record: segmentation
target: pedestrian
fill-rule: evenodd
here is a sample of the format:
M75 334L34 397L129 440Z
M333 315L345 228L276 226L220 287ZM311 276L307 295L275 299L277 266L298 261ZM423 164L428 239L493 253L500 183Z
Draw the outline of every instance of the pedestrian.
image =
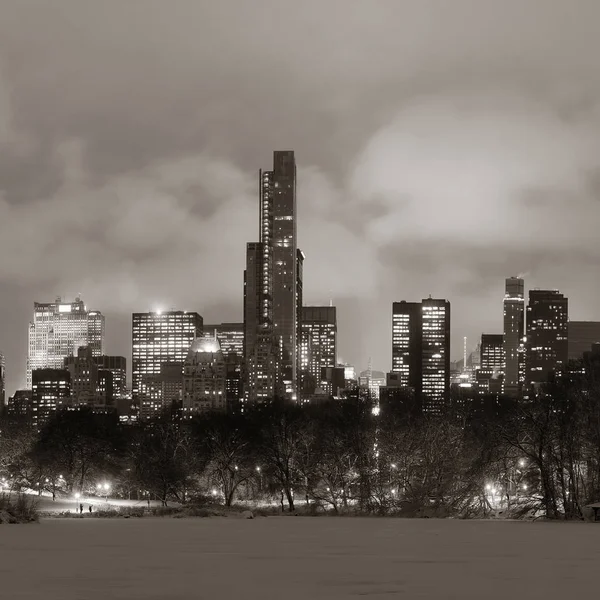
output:
M92 511L92 505L90 505L89 508L89 512L91 515Z
M80 514L83 514L83 505L84 504L80 503Z

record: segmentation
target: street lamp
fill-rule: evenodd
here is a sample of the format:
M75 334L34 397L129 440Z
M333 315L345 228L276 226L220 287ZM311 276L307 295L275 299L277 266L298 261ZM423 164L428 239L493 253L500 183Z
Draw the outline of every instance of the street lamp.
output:
M81 495L78 491L74 496L76 501L76 514L79 508L79 501L81 497Z
M105 501L108 502L108 496L110 489L110 484L106 482L105 481L102 485L103 490L104 488Z

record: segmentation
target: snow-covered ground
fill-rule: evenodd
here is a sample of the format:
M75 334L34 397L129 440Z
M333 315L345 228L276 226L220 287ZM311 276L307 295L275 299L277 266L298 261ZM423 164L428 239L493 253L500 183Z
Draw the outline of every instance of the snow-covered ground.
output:
M73 600L142 599L170 600L211 599L336 599L358 597L379 598L487 600L591 598L597 596L600 553L600 524L585 524L346 518L271 517L248 520L237 518L185 519L155 518L131 519L47 519L36 525L0 526L0 598L15 599Z

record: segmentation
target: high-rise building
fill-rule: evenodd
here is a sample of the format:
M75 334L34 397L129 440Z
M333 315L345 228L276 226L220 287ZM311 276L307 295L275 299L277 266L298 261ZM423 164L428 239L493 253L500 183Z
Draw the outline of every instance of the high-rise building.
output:
M491 393L496 394L502 393L502 385L504 377L504 368L505 364L504 353L504 334L482 334L480 346L480 366L477 372L477 381L479 392L483 394Z
M183 405L184 415L189 416L195 413L201 413L215 411L225 411L227 407L227 394L226 386L227 374L226 361L217 338L208 336L194 340L184 363Z
M430 297L422 301L422 392L421 390L423 411L434 414L442 414L449 400L450 376L450 302L442 299L434 299Z
M577 360L582 358L585 352L589 352L592 344L600 342L600 322L596 321L569 321L568 328L568 360Z
M450 378L450 303L446 300L430 298L419 303L399 302L393 303L392 318L392 373L397 373L394 383L396 387L408 388L414 392L414 396L421 404L423 411L435 414L441 413L449 400Z
M244 323L222 323L214 324L204 325L204 333L207 335L216 335L218 341L222 352L225 357L231 354L236 354L243 358L244 352Z
M73 303L65 303L59 296L54 303L34 303L34 319L29 325L29 337L26 382L27 389L31 389L32 383L32 370L37 369L62 369L65 357L76 355L77 348L81 346L90 346L95 357L103 354L104 344L104 317L99 311L88 311L82 300L78 296Z
M39 429L47 422L56 411L66 407L70 404L71 392L71 380L69 371L62 369L35 369L32 373L32 383L33 425Z
M523 382L524 354L523 342L525 333L525 318L524 279L517 277L512 277L505 280L505 294L503 304L503 317L504 329L503 333L504 373L504 394L515 399L521 395Z
M94 361L101 372L103 370L112 373L112 390L113 398L115 399L125 398L127 393L126 380L126 358L121 356L100 355L100 356L94 357Z
M244 277L244 346L247 384L246 399L250 401L260 401L282 393L289 398L295 398L298 377L298 345L300 338L300 318L302 302L302 268L304 256L297 247L296 222L296 165L293 151L274 151L273 171L259 171L259 199L260 205L259 228L259 243L248 243L246 269Z
M1 411L6 404L5 387L5 380L6 376L5 371L5 359L4 355L0 352L0 409Z
M393 302L392 319L392 372L398 374L398 378L395 380L398 387L411 388L416 395L420 397L422 381L422 306L420 302Z
M300 340L300 354L299 358L300 374L309 374L315 386L320 386L322 379L323 368L337 366L337 327L336 308L332 306L304 306L302 310L302 332Z
M203 335L203 319L197 312L181 311L172 311L164 312L134 313L132 321L132 388L133 400L139 404L141 419L150 418L167 406L177 395L176 386L181 391L183 384L183 365L193 341ZM179 377L175 371L180 368Z
M528 397L534 394L542 384L547 382L551 373L568 363L568 299L562 294L556 290L530 290L527 311L526 346L526 363L525 388Z

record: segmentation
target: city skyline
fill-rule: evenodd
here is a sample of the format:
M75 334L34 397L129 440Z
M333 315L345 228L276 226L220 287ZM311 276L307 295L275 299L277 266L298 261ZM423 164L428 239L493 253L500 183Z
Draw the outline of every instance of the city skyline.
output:
M0 349L6 356L8 394L23 386L21 365L27 353L26 325L33 301L81 297L107 317L107 354L129 356L129 324L132 312L174 308L199 312L207 322L242 321L241 273L245 263L245 242L256 237L256 171L269 163L273 148L294 148L298 165L298 244L307 256L303 289L305 304L327 305L332 296L338 311L339 357L362 370L371 356L375 369L389 370L389 305L404 298L445 297L453 303L452 358L458 358L464 335L474 347L482 332L501 332L498 304L506 277L524 272L528 287L557 288L567 295L573 320L598 320L595 268L599 253L593 226L598 220L600 119L595 108L600 86L595 61L597 4L581 2L575 23L555 3L457 3L432 9L427 2L404 6L382 0L376 10L357 4L351 12L338 3L289 3L285 10L287 27L265 29L261 10L231 0L209 10L200 3L186 4L176 15L156 2L148 12L132 8L113 25L114 14L106 5L86 6L64 1L65 11L14 1L0 20L0 88L2 255L12 257L0 267ZM211 22L210 32L198 37L198 23ZM275 62L273 45L289 48ZM215 58L207 49L229 47ZM330 46L346 49L347 54L330 52ZM164 36L163 27L179 33Z

